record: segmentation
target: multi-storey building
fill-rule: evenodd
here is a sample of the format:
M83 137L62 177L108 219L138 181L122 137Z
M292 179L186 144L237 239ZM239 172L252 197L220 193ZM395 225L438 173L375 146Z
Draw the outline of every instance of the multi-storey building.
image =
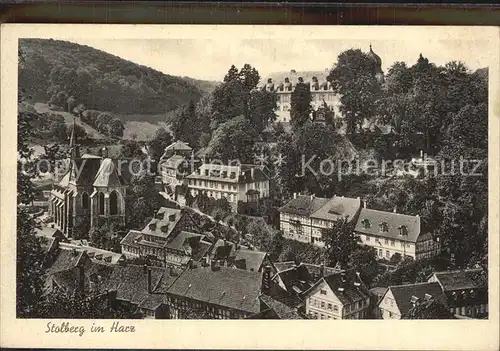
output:
M280 215L280 227L285 238L291 239L303 242L313 243L319 246L323 246L322 235L322 230L331 227L336 220L347 217L349 222L355 221L360 210L361 206L361 200L345 197L335 196L331 199L294 194L294 198L279 209Z
M370 293L368 289L361 280L357 273L350 271L346 271L330 275L322 278L303 295L306 302L305 309L306 313L310 318L321 319L364 319L369 315L370 303Z
M398 254L402 257L409 256L416 260L436 256L440 251L440 245L439 240L430 233L421 233L421 224L419 216L411 216L393 212L387 212L363 208L361 210L355 226L355 233L359 236L362 243L375 248L378 258L389 260L394 254Z
M314 111L324 104L331 107L336 117L340 117L340 98L334 91L332 84L326 80L331 70L328 68L323 71L314 71L298 72L294 70L283 73L277 73L270 75L260 87L263 89L276 93L277 97L277 110L276 108L277 121L282 122L290 122L291 96L297 84L304 83L309 86L312 98L311 106ZM382 60L377 54L373 52L371 45L368 55L372 60L374 67L374 76L381 85L384 81L384 74L382 70Z
M130 230L126 236L121 240L122 253L128 257L148 257L160 262L164 266L179 266L187 263L192 256L203 255L211 244L205 240L205 235L192 233L200 230L187 212L180 209L165 208L162 206L154 217L142 231Z
M484 318L488 316L488 278L486 272L482 268L472 269L449 271L435 272L427 281L437 283L441 288L446 298L447 304L451 312L456 315L474 318Z
M194 197L200 193L204 193L209 197L216 199L226 198L235 213L238 207L238 202L255 203L262 199L269 197L270 189L270 179L263 166L243 164L233 166L217 164L204 163L194 172L186 177L190 193Z

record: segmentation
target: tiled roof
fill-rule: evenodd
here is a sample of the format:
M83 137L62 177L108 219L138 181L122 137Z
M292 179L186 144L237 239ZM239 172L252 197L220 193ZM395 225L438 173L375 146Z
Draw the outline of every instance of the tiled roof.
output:
M48 273L51 274L63 271L70 270L78 266L82 261L82 257L86 254L82 251L72 250L64 250L60 250L60 251L55 260L48 270Z
M416 284L412 284L395 286L391 286L387 289L391 291L400 312L402 316L407 315L408 311L413 307L413 303L411 301L412 296L418 297L423 302L426 293L432 295L435 300L439 301L445 305L446 301L440 286L438 283L418 283Z
M76 167L71 167L71 177L70 181L78 185L92 185L93 182L100 167L100 158L82 158L80 159L73 159L72 161Z
M276 262L273 264L277 272L279 272L292 268L296 265L294 261L287 261L283 262Z
M198 234L185 231L182 231L174 237L170 237L167 241L165 246L170 249L182 251L185 245L189 246L192 248L196 247L197 245L204 236L203 234Z
M108 263L109 264L117 264L120 259L123 255L122 254L100 249L90 246L71 244L73 243L60 243L59 245L61 249L66 249L68 250L75 249L78 251L82 251L86 252L87 256L93 261L99 261L104 264Z
M488 279L482 268L474 269L460 270L450 271L436 272L434 273L436 277L439 281L445 291L462 290L467 289L482 288L487 287Z
M173 284L168 291L172 294L204 302L214 304L252 313L256 313L260 311L258 298L260 291L262 275L260 273L243 270L224 267L220 267L216 270L213 270L209 267L200 268L186 269Z
M136 240L141 238L142 237L142 233L139 231L134 230L130 230L125 237L121 240L120 244L122 245L126 245L138 248L139 246Z
M351 222L355 218L358 212L361 207L361 201L362 200L358 199L336 196L331 199L324 205L316 211L309 216L312 218L333 221L346 217L346 215Z
M258 251L245 249L236 249L235 252L235 263L238 268L249 270L258 271L263 263L267 253ZM241 263L241 267L237 266Z
M168 167L173 169L177 169L186 159L186 158L180 155L173 155L173 156L161 162Z
M381 211L363 208L362 208L355 227L355 232L388 238L407 241L415 243L420 235L420 218L417 216L411 216L398 213ZM400 235L400 228L404 226L406 229L407 235ZM382 231L380 225L384 223L387 224L387 232ZM369 228L365 228L365 223L369 224Z
M117 299L127 301L139 305L148 295L148 275L143 266L133 265L115 265L112 273L106 286L108 290L117 292ZM164 274L167 269L158 267L148 267L151 271L151 278L152 290L154 290L161 280Z
M117 167L111 158L107 158L102 160L101 164L94 181L92 186L99 187L120 186L124 185L124 181L121 178L117 171Z
M296 308L293 308L269 296L265 295L261 295L260 300L267 306L275 312L279 319L290 320L303 319L298 313Z
M317 211L328 202L328 199L319 197L309 196L304 195L300 195L295 198L291 200L279 209L280 212L293 214L301 216L309 216Z
M323 84L328 83L326 79L330 72L331 71L326 69L322 71L297 71L293 72L289 71L285 72L276 72L271 74L263 79L259 85L261 87L265 87L268 83L268 79L272 79L272 84L274 84L275 90L281 85L285 84L285 80L287 77L293 88L298 82L298 78L301 77L304 83L312 83L313 77L317 78L319 84Z
M180 141L176 141L174 142L165 148L165 151L191 151L192 149L187 143Z
M145 234L156 235L156 236L165 237L165 238L169 236L183 215L182 211L179 209L175 209L171 208L161 207L158 211L155 217L144 228L141 232ZM153 223L155 227L153 231L150 227Z
M369 291L367 288L355 273L351 271L345 271L347 272L333 274L328 276L323 279L328 285L332 290L340 301L345 305L354 303L360 300L365 299L369 297ZM359 284L359 287L354 284L355 282ZM339 288L343 289L342 292Z
M309 272L306 266L300 265L277 273L273 280L278 276L284 284L287 291L293 293L300 295L312 287L315 282L314 278L312 276Z

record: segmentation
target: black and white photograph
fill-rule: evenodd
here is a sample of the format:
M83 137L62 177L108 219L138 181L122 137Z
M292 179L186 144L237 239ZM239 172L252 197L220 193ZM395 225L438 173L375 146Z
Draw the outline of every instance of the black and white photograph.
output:
M101 38L95 36L18 38L17 149L16 318L50 320L44 328L53 333L68 332L76 319L113 319L114 331L129 331L121 319L358 320L445 320L484 320L489 318L488 259L488 128L490 64L487 41L437 37L425 29L410 37L386 38L368 29L360 37L270 37L251 35L225 37Z

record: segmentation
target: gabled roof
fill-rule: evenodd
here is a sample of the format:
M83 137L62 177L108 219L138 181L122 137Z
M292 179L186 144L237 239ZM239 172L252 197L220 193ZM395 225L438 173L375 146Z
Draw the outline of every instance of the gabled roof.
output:
M111 158L107 158L102 160L101 164L93 183L93 186L98 187L121 186L125 185L117 171L116 165Z
M488 283L488 278L481 267L476 269L472 269L449 271L435 272L434 274L437 279L445 291L462 290L467 289L482 288L487 287Z
M279 212L293 214L301 216L309 216L317 211L329 201L327 198L316 197L314 196L300 195L295 198L291 200L279 209Z
M71 243L60 243L59 245L61 249L65 249L70 250L74 249L78 251L82 251L86 253L89 258L94 262L98 262L104 264L117 264L122 256L122 254L96 248L91 246L83 245L78 245Z
M437 283L420 283L403 285L395 286L390 286L387 291L391 291L400 312L402 316L406 316L411 308L414 306L411 300L412 296L419 298L422 302L425 298L425 294L430 294L435 300L440 302L446 305L446 300L439 284ZM381 300L384 298L387 293L384 296Z
M326 220L331 221L335 221L342 218L348 217L349 221L351 221L354 219L361 207L361 200L352 198L334 196L334 197L316 211L309 216L312 218Z
M300 265L277 273L273 279L274 281L278 276L283 283L287 291L293 293L300 295L311 288L314 284L316 282L313 276L309 272L307 268L304 265Z
M164 207L161 207L157 212L156 216L140 231L144 234L148 234L152 235L159 236L166 238L170 235L184 214L181 209L177 209ZM152 227L156 228L153 230L150 228Z
M367 288L355 273L351 271L345 271L347 272L338 273L330 275L324 278L323 279L337 297L344 305L351 304L364 299L368 298L370 296L369 291ZM356 285L355 283L360 284Z
M180 155L174 155L169 158L161 162L163 164L170 168L177 169L186 159L186 158Z
M259 298L267 307L273 311L279 319L288 320L295 320L304 319L298 313L297 308L290 307L282 302L277 300L270 296L266 295L261 295Z
M415 243L417 241L420 234L420 218L417 216L404 215L399 213L379 211L370 209L362 208L355 227L355 231L359 233L368 234L381 237L406 241ZM380 226L383 222L387 224L387 231L385 232L381 230ZM403 225L406 229L407 235L400 235L400 229ZM368 223L369 227L365 228L364 223Z
M192 149L187 143L180 141L176 141L174 142L165 148L165 151L191 151Z
M258 271L262 265L265 259L267 254L264 252L246 249L240 249L235 250L235 264L238 268L252 271ZM243 266L239 266L240 263Z
M252 313L256 313L260 311L260 304L258 298L260 292L262 275L260 273L243 270L224 267L219 267L216 271L209 267L199 267L201 268L186 269L171 286L168 290L168 293L187 298L234 309Z
M72 250L66 250L64 249L60 251L55 260L48 270L48 273L51 274L63 271L70 270L82 264L83 262L83 258L86 254L82 251Z

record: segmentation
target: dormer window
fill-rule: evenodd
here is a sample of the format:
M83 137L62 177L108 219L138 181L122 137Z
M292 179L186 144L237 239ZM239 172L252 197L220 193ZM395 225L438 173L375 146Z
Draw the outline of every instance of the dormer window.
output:
M457 298L457 293L456 292L452 292L452 297L455 301Z
M209 170L207 169L205 169L205 176L209 176Z
M363 228L366 229L370 228L371 224L369 220L367 219L363 219L361 223L362 223Z
M380 222L379 229L382 232L388 232L388 226L387 222L382 222L381 224Z
M231 172L230 174L230 178L233 179L236 177L236 173L235 172Z
M408 231L406 226L404 225L398 227L399 231L399 234L402 236L406 236L408 235Z

